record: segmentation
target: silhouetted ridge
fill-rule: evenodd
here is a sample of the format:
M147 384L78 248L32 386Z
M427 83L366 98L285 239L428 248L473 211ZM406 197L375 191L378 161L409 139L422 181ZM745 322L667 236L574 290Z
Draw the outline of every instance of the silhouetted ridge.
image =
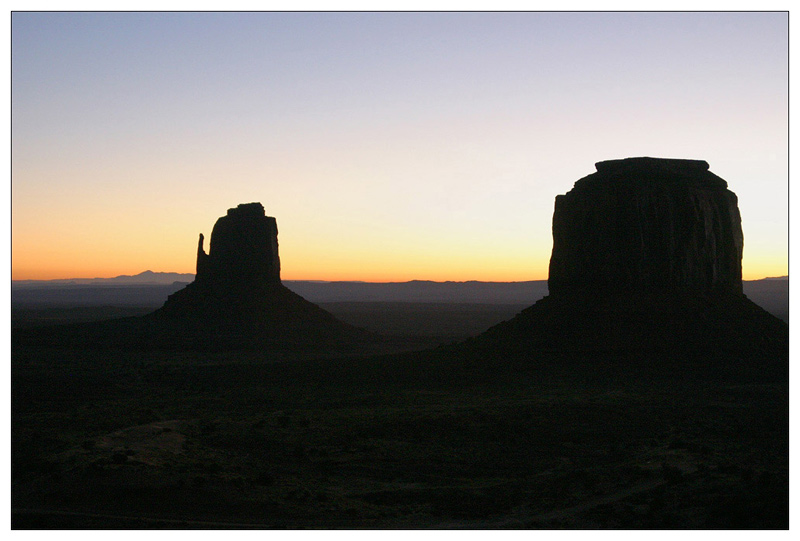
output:
M555 355L561 363L668 374L700 374L715 376L785 378L788 373L788 326L742 295L741 265L743 238L736 195L727 189L727 183L709 171L704 161L645 158L631 158L597 163L597 172L577 181L571 191L556 198L553 222L553 250L550 264L549 295L516 316L464 344L462 348L483 357L542 359L543 355Z

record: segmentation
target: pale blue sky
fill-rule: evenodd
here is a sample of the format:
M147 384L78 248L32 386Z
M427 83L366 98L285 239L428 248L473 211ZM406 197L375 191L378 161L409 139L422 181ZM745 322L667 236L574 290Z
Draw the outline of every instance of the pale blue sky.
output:
M788 272L788 15L784 13L57 13L15 13L12 18L12 261L14 277L109 275L153 270L191 272L197 232L209 233L215 219L240 202L259 201L278 219L284 278L544 280L551 247L551 222L554 197L594 170L595 161L641 155L705 159L739 197L745 236L745 277ZM57 247L45 245L48 238L61 238Z

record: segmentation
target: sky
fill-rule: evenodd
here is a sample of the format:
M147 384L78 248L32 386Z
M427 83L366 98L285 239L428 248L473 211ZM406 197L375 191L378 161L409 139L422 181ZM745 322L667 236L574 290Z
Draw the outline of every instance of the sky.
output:
M340 13L66 13L16 12L11 15L11 279L113 277L145 271L194 272L198 233L209 236L216 219L238 204L259 201L278 222L282 279L391 281L422 280L522 281L547 279L554 199L595 169L595 162L634 156L702 159L738 195L744 233L743 278L788 275L788 13L710 12Z

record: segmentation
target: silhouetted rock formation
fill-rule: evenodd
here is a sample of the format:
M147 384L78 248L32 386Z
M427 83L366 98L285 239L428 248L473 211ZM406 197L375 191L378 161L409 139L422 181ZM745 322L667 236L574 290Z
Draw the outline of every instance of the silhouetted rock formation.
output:
M333 315L288 289L281 282L276 219L267 216L261 203L247 203L228 210L227 215L218 219L212 231L208 254L204 249L204 235L199 236L197 252L197 273L194 281L169 296L161 308L145 316L14 331L14 342L16 346L63 347L86 349L125 349L210 350L223 351L249 349L266 358L282 359L315 356L359 355L396 350L403 345L337 320Z
M228 210L227 215L218 219L212 231L209 256L203 250L203 234L199 238L196 282L211 284L215 287L230 290L240 289L249 291L259 287L264 283L280 283L280 263L278 254L277 225L275 218L266 216L263 206L259 203L248 203Z
M483 358L521 357L533 361L554 354L563 366L579 364L610 367L617 371L691 375L784 378L788 373L788 326L747 299L742 293L741 268L743 238L736 196L728 190L726 182L708 171L708 163L700 161L635 158L597 163L597 172L576 182L572 191L556 198L553 226L554 243L550 266L549 295L509 321L499 324L462 347Z
M705 161L643 158L630 158L597 163L597 172L577 181L570 192L556 197L553 225L553 246L548 284L551 295L578 289L624 290L680 287L708 291L714 290L742 294L741 266L743 237L736 195L727 189L727 183L709 171Z
M266 344L278 346L305 347L345 343L366 338L366 332L338 321L329 313L284 287L281 282L276 219L266 215L261 203L248 203L228 210L227 215L218 219L212 231L208 255L203 249L204 235L199 236L197 256L197 272L195 280L183 289L169 296L163 307L153 314L155 318L172 326L174 334L190 334L199 341L219 345Z

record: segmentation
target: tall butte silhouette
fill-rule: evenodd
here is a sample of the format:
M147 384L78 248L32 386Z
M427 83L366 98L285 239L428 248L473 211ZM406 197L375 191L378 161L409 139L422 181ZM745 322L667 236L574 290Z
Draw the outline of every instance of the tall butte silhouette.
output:
M512 319L495 326L462 346L483 358L516 356L531 359L549 352L566 365L578 363L633 371L691 375L783 378L788 375L788 326L743 296L741 263L744 243L737 198L725 181L711 172L706 161L640 157L596 163L596 172L577 181L570 192L556 197L552 226L553 243L548 282L550 294Z
M326 311L291 291L281 283L276 218L266 216L262 203L247 203L228 210L226 215L218 219L212 231L208 255L204 249L204 236L200 234L198 246L196 279L183 289L169 296L164 305L152 315L152 319L171 324L179 332L188 332L193 339L202 343L225 347L254 344L286 346L302 348L343 344L367 338L368 333L339 321Z

